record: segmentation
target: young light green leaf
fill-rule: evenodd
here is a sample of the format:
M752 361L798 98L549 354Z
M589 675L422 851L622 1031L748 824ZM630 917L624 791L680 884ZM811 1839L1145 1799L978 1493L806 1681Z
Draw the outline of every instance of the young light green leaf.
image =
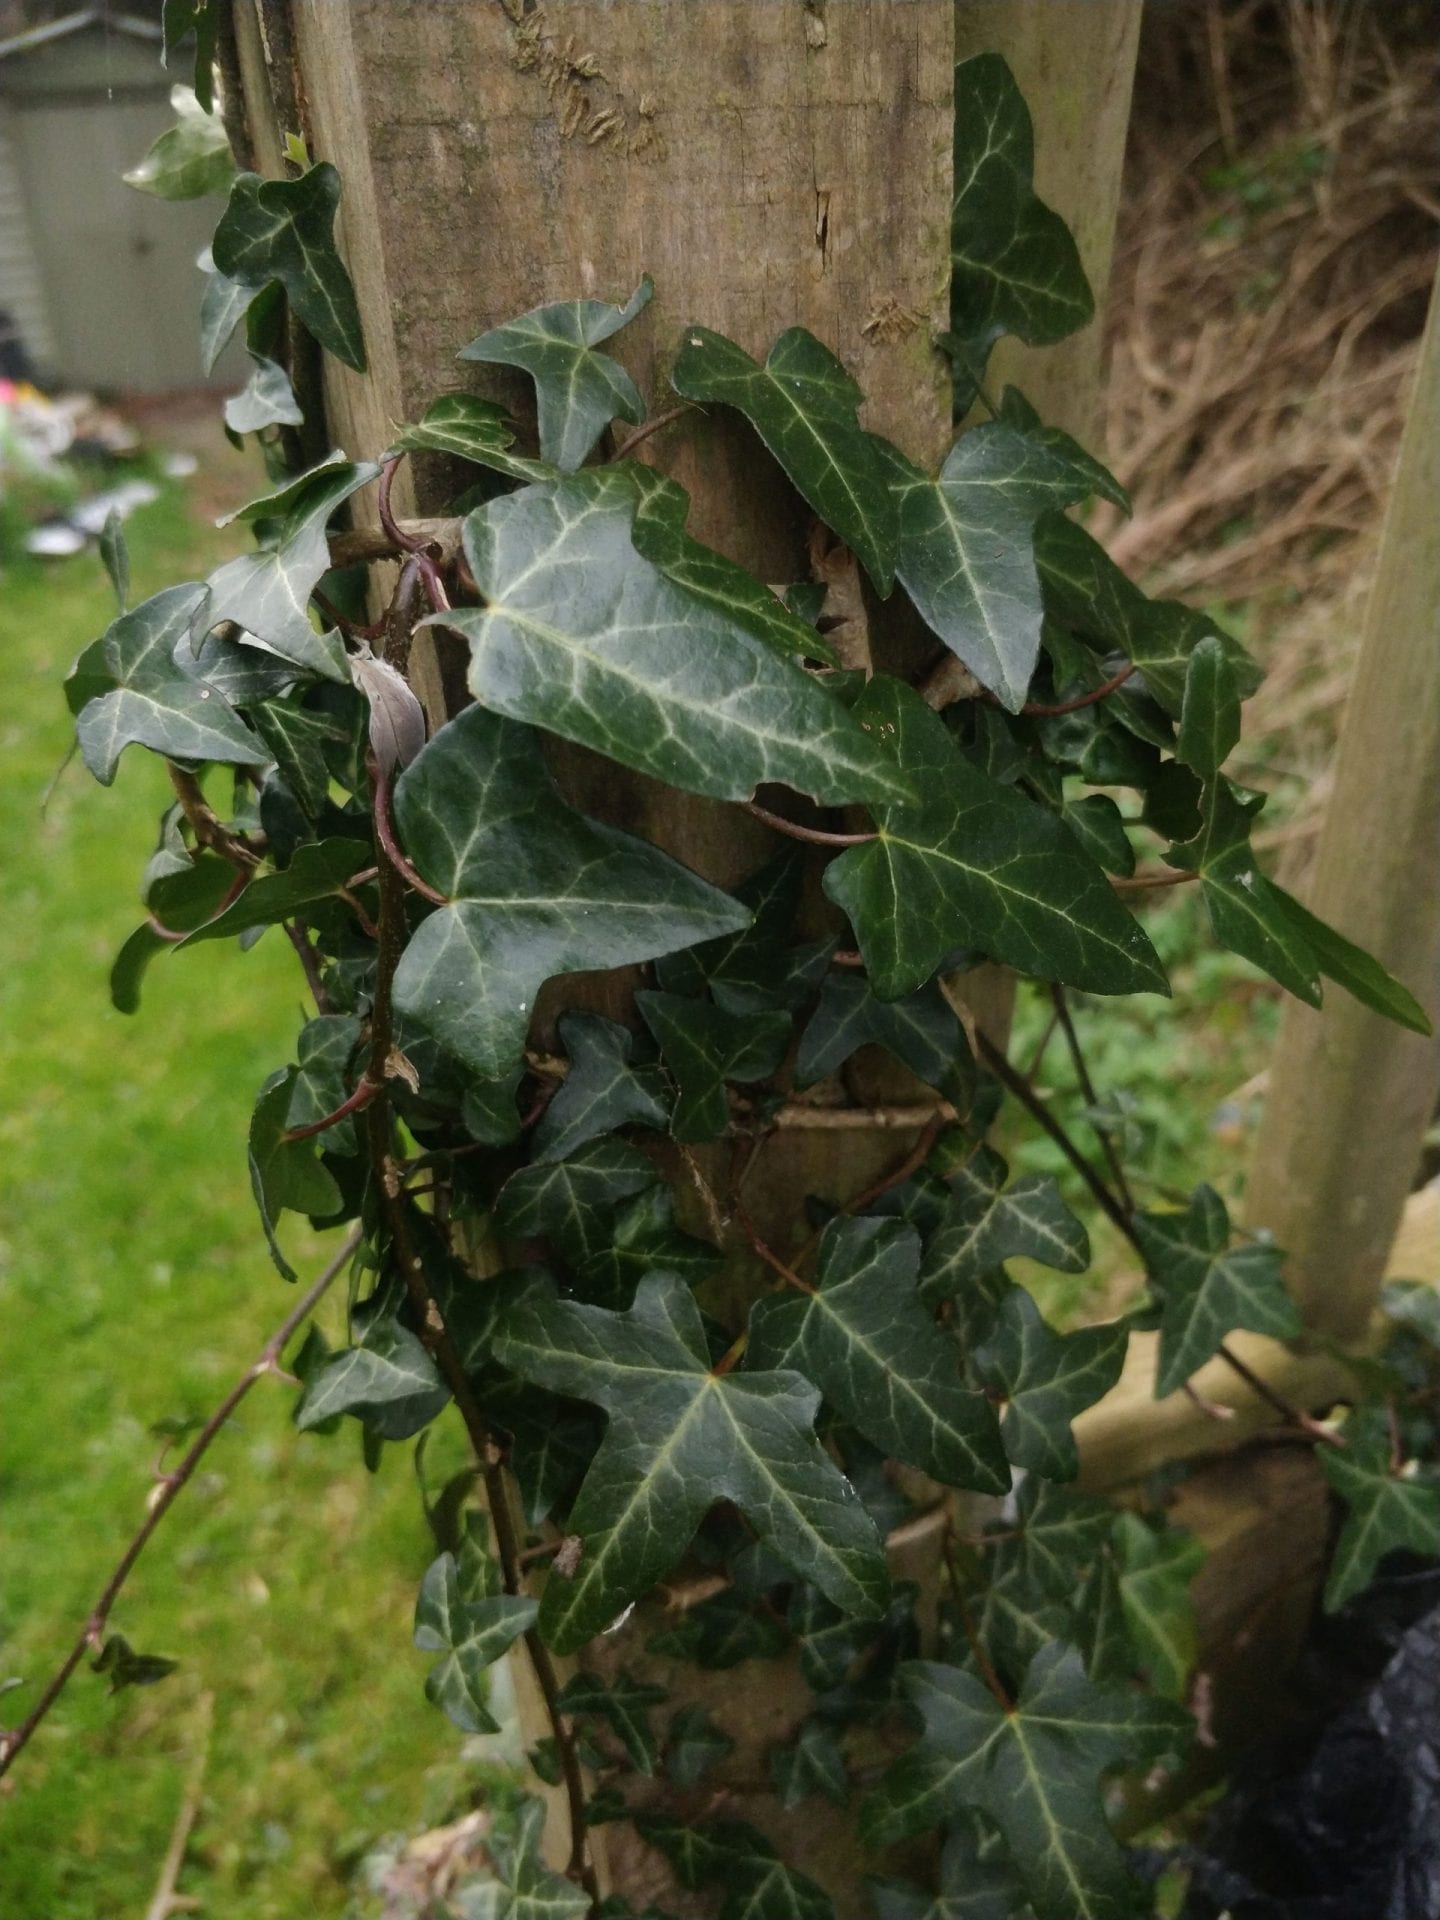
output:
M976 1675L963 1669L916 1661L903 1670L906 1687L926 1724L917 1748L894 1768L868 1807L861 1831L879 1845L923 1830L964 1809L977 1808L996 1822L1039 1920L1135 1920L1141 1895L1105 1822L1099 1778L1120 1765L1142 1765L1180 1750L1188 1735L1189 1717L1165 1701L1098 1688L1085 1677L1078 1652L1057 1643L1036 1655L1013 1709L1008 1710Z
M271 426L303 424L303 414L296 400L288 374L280 364L264 355L250 351L249 356L252 369L245 388L225 401L223 412L225 423L234 434L257 433Z
M502 406L469 394L457 393L440 396L430 404L418 423L399 428L388 452L431 451L476 464L523 482L547 481L556 477L557 470L544 462L513 454L514 427Z
M395 979L396 1006L481 1077L497 1079L521 1056L537 991L556 973L617 967L737 930L749 919L744 909L645 842L587 819L564 805L530 733L477 704L442 728L402 775L395 793L395 817L403 845L423 877L450 901L423 921L405 949Z
M1411 993L1370 955L1312 913L1291 894L1270 881L1268 894L1311 948L1321 973L1368 1007L1400 1025L1427 1036L1433 1032L1432 1021Z
M414 1622L414 1643L419 1650L443 1653L425 1680L426 1697L466 1733L495 1733L500 1726L488 1710L487 1671L533 1623L539 1603L526 1596L477 1592L453 1554L447 1552L431 1564L419 1589Z
M617 1314L559 1299L541 1284L534 1285L503 1317L496 1355L524 1378L602 1406L610 1416L606 1434L566 1523L584 1544L575 1575L551 1574L541 1606L540 1627L557 1651L570 1651L607 1626L676 1562L710 1506L727 1499L740 1507L761 1540L800 1576L811 1581L839 1605L868 1618L883 1613L890 1590L878 1537L854 1490L820 1447L811 1430L820 1395L808 1382L789 1372L718 1375L711 1370L700 1314L684 1286L660 1273L642 1282L630 1312Z
M266 180L253 173L238 173L231 187L228 204L214 235L211 249L215 268L231 280L258 289L276 280L283 286L292 311L321 345L358 373L366 367L361 323L351 279L335 248L333 228L341 190L339 174L329 162L321 162L295 178Z
M99 661L89 661L87 684L97 692L81 709L76 731L84 761L100 783L111 785L121 752L134 742L172 759L261 765L268 759L265 748L221 695L199 678L194 662L186 658L191 619L205 596L203 588L182 585L164 589L112 623L103 637Z
M230 937L256 927L275 925L339 896L349 880L373 858L373 849L364 841L337 838L301 844L285 870L266 874L251 883L225 911L204 923L188 936L189 942Z
M706 1002L666 993L641 991L634 998L678 1087L669 1127L674 1138L688 1143L719 1140L728 1130L730 1117L726 1091L726 1081L749 1083L764 1079L778 1067L788 1044L792 1023L784 1011L736 1016Z
M1008 1458L1017 1466L1056 1480L1072 1480L1080 1468L1071 1423L1080 1412L1099 1401L1118 1380L1126 1352L1127 1330L1123 1323L1084 1328L1067 1335L1055 1334L1026 1290L1014 1287L1000 1303L987 1343L975 1354L975 1366L984 1382L1005 1396L1001 1430Z
M573 1012L561 1018L558 1030L561 1045L569 1059L569 1073L549 1102L532 1136L531 1163L561 1161L591 1140L629 1123L664 1131L668 1123L668 1099L663 1076L655 1065L635 1065L635 1034L617 1022L592 1013Z
M1118 902L1106 878L1055 815L976 770L959 752L938 715L902 682L877 674L852 710L927 796L920 805L877 808L878 839L845 852L826 869L825 892L849 915L876 994L895 1000L923 985L953 949L970 946L1023 971L1101 993L1168 990L1164 972L1142 928Z
M697 598L642 556L635 543L637 492L625 475L601 468L546 488L532 487L490 503L466 518L464 538L467 560L486 605L445 615L446 626L468 637L472 651L469 682L479 701L513 718L532 722L670 784L721 799L746 799L762 781L783 782L825 803L897 797L911 788L869 741L834 695L711 598Z
M670 1698L663 1686L639 1682L623 1666L610 1683L586 1671L574 1675L561 1690L556 1703L558 1710L569 1716L598 1718L606 1724L618 1740L632 1767L645 1776L653 1775L659 1756L659 1741L651 1723L649 1710Z
M339 1188L320 1160L314 1139L291 1143L285 1136L296 1071L293 1067L273 1073L263 1085L251 1118L248 1143L248 1161L251 1186L274 1263L285 1279L294 1281L297 1276L281 1252L276 1233L277 1216L286 1209L317 1216L331 1215L342 1203Z
M272 541L260 550L224 563L208 577L209 598L197 609L192 631L197 642L222 620L234 621L253 644L309 671L348 685L350 676L338 635L321 636L311 622L308 608L311 594L330 565L326 525L335 510L355 492L378 476L375 465L350 463L338 452L275 492L248 503L225 520L274 522Z
M1425 1469L1395 1461L1388 1422L1383 1409L1371 1407L1353 1414L1343 1429L1344 1448L1321 1447L1317 1453L1331 1487L1345 1504L1346 1516L1329 1569L1324 1596L1325 1611L1334 1613L1368 1586L1387 1553L1403 1548L1432 1559L1440 1556L1440 1487Z
M951 327L963 339L987 340L1000 332L1011 332L1032 346L1052 344L1089 323L1095 305L1074 240L1064 222L1033 191L1034 145L1030 113L1006 61L999 54L981 54L956 66L954 108L954 190L951 236Z
M551 1240L567 1263L576 1267L603 1253L610 1239L614 1209L618 1203L650 1188L660 1180L654 1165L644 1154L613 1134L589 1142L564 1161L532 1164L515 1172L502 1188L496 1203L495 1223L498 1232L511 1239L544 1238Z
M643 417L643 401L629 374L612 357L594 350L635 318L652 298L653 284L647 274L623 307L587 298L541 306L479 336L460 352L460 359L519 367L531 375L536 386L540 450L543 460L566 472L579 468L604 429L617 417L637 424Z
M1160 1340L1155 1392L1159 1398L1177 1390L1215 1354L1229 1333L1239 1328L1285 1340L1299 1336L1302 1322L1283 1284L1283 1253L1271 1243L1252 1243L1230 1248L1230 1219L1221 1197L1204 1183L1195 1189L1186 1212L1136 1214L1133 1224L1160 1307Z
M358 1345L329 1354L307 1379L293 1414L296 1426L303 1431L320 1425L338 1413L348 1413L363 1421L368 1430L390 1440L408 1439L428 1425L448 1403L449 1393L418 1336L385 1315L370 1325Z
M961 1108L967 1107L974 1082L974 1063L964 1029L955 1011L934 982L892 1003L879 1000L862 974L837 970L826 975L818 1004L803 1033L796 1062L795 1085L803 1090L835 1071L862 1045L876 1044Z
M888 594L893 584L897 533L896 514L885 457L878 443L860 427L856 414L864 394L835 355L803 327L790 328L777 338L763 366L732 341L704 327L687 327L671 380L676 391L689 400L726 404L744 413L794 485L818 515L860 558L880 594Z
M746 1368L791 1368L813 1380L840 1415L882 1451L946 1484L989 1493L1006 1492L1011 1479L995 1416L984 1395L965 1389L954 1344L921 1303L916 1287L921 1245L915 1231L890 1219L841 1217L824 1229L815 1291L769 1295L752 1306Z
M1201 1542L1179 1529L1149 1527L1136 1513L1122 1512L1115 1520L1115 1541L1120 1558L1119 1593L1126 1622L1148 1684L1163 1697L1178 1701L1184 1700L1197 1656L1198 1640L1190 1586L1207 1556Z
M1207 633L1197 643L1188 657L1176 749L1177 756L1204 781L1212 782L1241 737L1240 693L1231 664L1218 637Z
M1052 1178L1041 1175L1022 1175L1007 1186L1008 1166L992 1149L982 1146L954 1165L941 1168L949 1191L940 1225L927 1241L921 1272L921 1292L927 1303L952 1298L978 1285L1002 1262L1013 1257L1028 1257L1063 1272L1082 1272L1089 1263L1091 1249L1084 1225L1065 1204Z
M236 172L222 119L201 106L193 89L179 84L171 89L171 104L178 122L159 136L138 164L122 174L126 185L165 200L185 200L228 191Z
M1082 499L1090 487L1090 475L1045 443L997 421L968 430L956 442L934 481L892 451L899 519L896 573L928 625L1010 712L1018 712L1025 701L1040 649L1043 598L1034 555L1034 527L1041 513Z

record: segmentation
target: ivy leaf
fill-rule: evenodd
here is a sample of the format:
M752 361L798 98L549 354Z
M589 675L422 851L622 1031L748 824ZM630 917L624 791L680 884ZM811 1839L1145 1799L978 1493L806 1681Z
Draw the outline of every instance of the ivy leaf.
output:
M395 979L395 1005L479 1076L497 1080L520 1057L537 991L556 973L613 968L736 930L748 917L742 907L645 842L576 814L561 800L530 733L477 704L443 727L405 771L396 787L395 815L402 842L419 871L450 903L425 918L405 949Z
M1195 1616L1190 1594L1191 1583L1207 1557L1202 1543L1182 1531L1168 1528L1157 1531L1133 1513L1123 1512L1115 1520L1115 1540L1120 1559L1118 1584L1125 1621L1150 1687L1164 1697L1182 1702L1196 1661L1198 1645Z
M647 274L623 308L588 298L541 306L479 336L460 352L460 359L517 367L531 374L536 386L540 450L543 460L567 472L579 467L613 418L619 417L636 424L643 418L643 401L629 374L612 357L594 350L632 321L651 300L654 285Z
M993 1672L1006 1688L1018 1685L1038 1651L1052 1643L1073 1638L1068 1608L1059 1601L1042 1595L1011 1573L993 1578L985 1588L976 1628Z
M649 1653L694 1665L705 1671L726 1671L750 1659L777 1659L790 1646L790 1635L774 1615L730 1588L687 1609L677 1622L652 1635L646 1645Z
M464 1562L447 1552L431 1564L420 1587L414 1619L414 1643L418 1649L444 1655L426 1678L425 1696L464 1732L481 1734L499 1732L499 1725L488 1710L487 1671L533 1623L539 1604L530 1597L486 1591L487 1582L468 1574Z
M277 924L338 897L349 879L374 858L372 848L364 841L337 838L301 844L286 869L264 875L250 883L229 908L193 931L186 943L230 937L254 928Z
M656 1185L659 1177L653 1164L640 1151L613 1134L590 1142L564 1161L533 1164L515 1172L500 1191L495 1210L495 1230L507 1238L545 1238L551 1240L569 1264L578 1267L603 1251L609 1240L611 1213L617 1203Z
M1020 389L1008 384L1001 397L998 419L1005 424L1025 434L1068 466L1087 494L1107 500L1128 516L1132 511L1132 501L1127 491L1107 468L1067 432L1045 423Z
M544 1805L537 1799L528 1796L520 1802L511 1829L496 1823L487 1834L487 1849L496 1869L497 1881L470 1880L449 1898L451 1907L461 1920L587 1920L593 1907L588 1892L571 1879L548 1869L543 1862Z
M862 1816L862 1831L875 1845L906 1837L967 1808L978 1808L997 1824L1039 1920L1131 1920L1140 1912L1140 1893L1105 1822L1098 1777L1121 1765L1142 1765L1175 1751L1186 1737L1190 1718L1165 1701L1099 1688L1085 1677L1078 1652L1057 1643L1037 1655L1012 1710L1007 1710L973 1672L928 1662L912 1662L904 1671L905 1685L926 1723L920 1742L891 1772Z
M849 1780L844 1755L832 1731L821 1717L811 1716L801 1726L793 1741L772 1748L769 1757L770 1772L781 1808L789 1810L818 1794L843 1809L849 1798Z
M570 1716L599 1718L610 1728L624 1750L633 1769L648 1777L654 1774L659 1755L659 1744L649 1717L649 1709L670 1697L662 1686L637 1682L627 1669L622 1668L609 1685L595 1675L580 1671L562 1688L556 1703L558 1710Z
M301 1029L297 1043L297 1062L285 1119L287 1130L306 1127L334 1112L351 1091L352 1070L361 1045L361 1022L353 1015L332 1014L310 1019ZM324 1152L345 1155L357 1151L353 1121L346 1120L325 1132Z
M284 1278L293 1281L298 1277L283 1256L276 1235L276 1223L282 1210L291 1210L313 1216L328 1216L343 1203L339 1188L321 1162L314 1139L291 1143L285 1136L295 1077L294 1067L272 1074L264 1083L252 1115L248 1143L248 1160L251 1186L274 1263Z
M209 599L199 610L193 626L196 638L226 619L243 628L251 643L308 671L349 686L350 676L338 637L318 635L308 615L310 597L330 565L326 526L333 513L349 497L378 476L377 466L348 462L338 452L273 493L248 503L224 521L273 522L273 544L225 563L208 576Z
M635 995L636 1005L660 1048L664 1060L677 1082L677 1094L669 1126L674 1139L687 1142L714 1141L727 1133L730 1118L725 1082L751 1083L764 1079L779 1066L789 1040L792 1022L784 1011L736 1016L706 1003L663 992L643 991Z
M1074 240L1061 217L1042 202L1033 190L1034 146L1031 116L1007 63L999 54L981 54L956 66L954 104L954 190L951 233L951 327L963 339L986 339L999 332L1011 332L1031 346L1052 344L1090 323L1095 305Z
M1208 633L1197 642L1187 661L1176 753L1203 781L1212 782L1241 737L1241 698L1233 670L1218 637Z
M877 674L853 708L927 797L921 804L877 809L878 839L842 853L826 870L825 892L850 918L876 994L891 1001L920 987L957 947L972 947L1023 971L1100 993L1168 990L1163 970L1142 928L1118 902L1107 880L1056 816L978 771L959 753L943 723L915 692L898 681Z
M326 747L347 737L333 717L306 706L299 699L259 701L250 708L250 720L268 748L287 786L312 820L321 814L329 797L330 773L326 758Z
M207 114L213 110L213 69L220 0L162 0L162 64L168 67L171 58L189 35L194 34L193 69L194 91L199 105Z
M251 350L248 356L251 362L251 373L244 388L226 400L223 411L225 424L235 434L258 433L271 426L302 424L304 416L296 400L288 373L277 361Z
M463 534L467 561L486 605L446 614L444 623L471 642L470 687L480 701L499 712L539 725L680 788L723 799L747 799L761 782L782 782L827 804L908 795L911 784L891 767L832 693L712 600L693 596L643 556L636 546L637 493L625 475L602 469L499 498L468 516Z
M1215 1354L1228 1334L1238 1327L1284 1340L1299 1337L1301 1319L1283 1284L1283 1252L1268 1242L1230 1248L1231 1228L1226 1206L1211 1186L1198 1185L1185 1212L1136 1214L1133 1225L1160 1308L1160 1341L1155 1393L1158 1398L1175 1391Z
M222 119L201 107L194 90L179 84L171 89L171 104L178 122L159 136L138 164L121 175L128 186L165 200L187 200L227 191L236 173Z
M746 1858L734 1862L728 1875L718 1920L836 1920L832 1900L812 1881L777 1858L765 1861Z
M572 1012L559 1020L559 1039L570 1062L570 1071L548 1105L533 1135L531 1162L560 1161L592 1139L627 1124L643 1125L663 1133L669 1119L664 1078L656 1067L634 1065L635 1036L626 1027L596 1014Z
M964 1856L953 1869L950 1864L955 1849L948 1845L943 1859L941 1891L933 1895L903 1881L872 1876L867 1879L875 1920L1032 1920L1032 1911L1024 1896L1024 1887L1015 1868L1006 1860Z
M974 1082L974 1063L962 1023L936 983L931 983L897 1001L885 1002L877 998L863 974L836 971L828 974L821 988L820 1000L802 1035L797 1058L795 1084L803 1090L832 1073L860 1047L871 1043L883 1048L919 1078L962 1107L968 1106Z
M265 749L221 694L205 684L183 660L183 646L195 608L204 597L204 589L184 584L166 589L114 620L102 637L98 661L87 651L72 673L79 687L95 690L79 712L77 735L84 762L101 784L112 784L119 757L128 744L141 744L160 754L185 761L214 761L259 765L267 759Z
M719 1764L734 1750L735 1742L714 1723L705 1709L699 1705L683 1708L672 1717L666 1741L665 1771L675 1786L693 1788L715 1766Z
M302 1431L317 1427L337 1414L346 1412L362 1420L369 1431L391 1440L407 1439L425 1428L448 1403L450 1395L420 1339L390 1316L381 1316L368 1327L358 1345L329 1354L307 1379L294 1412L295 1425Z
M1063 805L1063 817L1077 841L1088 854L1110 874L1122 876L1133 875L1136 865L1135 852L1126 830L1124 819L1116 802L1107 794L1091 793Z
M545 463L512 453L515 434L508 414L497 404L469 394L456 393L440 396L428 406L418 423L399 428L388 452L429 451L476 464L522 482L541 482L556 478L556 470Z
M641 1814L633 1824L643 1840L664 1856L683 1889L696 1893L715 1881L727 1879L739 1867L771 1862L775 1859L774 1847L757 1829L745 1822L730 1820L683 1824Z
M725 1011L740 1013L774 1006L778 978L784 973L787 944L800 902L805 866L800 848L790 847L754 871L735 887L734 895L752 914L748 923L734 934L661 958L655 969L657 983L664 991L699 999L709 993Z
M138 1010L143 979L150 963L159 953L174 951L176 943L165 935L185 932L214 916L234 883L235 869L223 860L203 854L193 859L186 853L179 868L166 871L146 890L146 903L152 914L124 943L112 966L109 983L112 1004L122 1013L133 1014Z
M335 248L333 226L342 186L334 166L322 161L294 179L265 180L255 173L238 173L231 187L229 201L214 235L211 248L215 268L231 280L257 289L277 280L283 287L292 311L321 345L358 373L366 369L361 323L351 279Z
M1384 1410L1367 1407L1352 1415L1343 1428L1344 1448L1323 1447L1317 1451L1329 1484L1348 1510L1330 1565L1324 1595L1324 1609L1333 1613L1369 1585L1385 1555L1402 1547L1433 1560L1440 1549L1440 1486L1420 1474L1413 1462L1397 1467L1392 1460L1392 1443Z
M983 1145L952 1167L942 1167L948 1192L939 1226L927 1242L921 1272L921 1293L927 1302L938 1302L980 1285L1003 1260L1027 1256L1061 1272L1083 1272L1090 1262L1090 1245L1085 1226L1063 1201L1054 1180L1044 1175L1023 1175L1007 1185L1008 1169L1002 1157Z
M1188 660L1196 645L1207 636L1215 636L1232 668L1240 695L1251 694L1259 683L1260 671L1246 651L1203 613L1175 601L1151 601L1129 579L1089 532L1062 513L1047 513L1036 524L1034 550L1047 612L1062 626L1103 651L1121 653L1138 667L1146 690L1172 719L1181 715Z
M691 537L685 529L690 498L678 484L643 464L625 462L621 470L636 490L639 502L632 535L636 550L694 598L708 604L718 616L744 628L780 655L836 664L834 653L811 625L797 616L779 597L742 567Z
M1120 1594L1119 1574L1114 1555L1106 1552L1096 1562L1071 1610L1071 1633L1084 1658L1086 1673L1101 1684L1131 1678L1136 1668L1136 1652Z
M1040 649L1043 599L1033 551L1035 523L1044 510L1069 505L1089 491L1089 476L1055 449L998 421L971 429L958 439L934 481L897 454L894 458L899 517L898 576L927 624L1011 713L1024 705Z
M1080 1465L1070 1424L1081 1411L1099 1401L1118 1380L1126 1352L1127 1332L1124 1323L1086 1328L1060 1336L1044 1321L1032 1297L1022 1288L1013 1288L1000 1303L989 1338L975 1356L976 1369L987 1384L1004 1395L1006 1403L1000 1426L1008 1458L1018 1467L1058 1480L1074 1479Z
M1321 973L1368 1007L1400 1025L1427 1036L1433 1032L1432 1022L1417 1000L1371 956L1312 913L1300 901L1271 881L1267 893L1311 948Z
M993 1549L996 1579L1013 1578L1020 1586L1056 1600L1071 1600L1101 1559L1112 1532L1116 1512L1108 1502L1032 1476L1025 1479L1018 1496L1014 1537L999 1541Z
M240 321L261 298L264 289L239 283L214 270L212 250L207 246L200 255L197 263L205 276L200 308L199 341L202 368L207 376L211 374Z
M504 1318L496 1345L497 1356L524 1378L602 1406L610 1416L606 1435L569 1514L568 1526L585 1544L574 1578L552 1574L542 1602L541 1629L558 1652L570 1651L603 1629L674 1564L707 1511L719 1500L733 1501L779 1558L838 1604L863 1616L878 1616L888 1601L888 1581L879 1540L852 1487L821 1449L811 1430L819 1399L818 1391L794 1373L713 1374L698 1309L680 1281L656 1273L643 1280L631 1310L621 1315L559 1299L536 1284Z
M897 525L885 458L877 441L860 427L856 413L865 396L838 358L803 327L790 328L777 338L762 366L734 342L704 327L688 327L672 376L672 386L686 399L730 405L744 414L812 509L860 558L880 594L888 594L893 584Z
M156 1684L178 1670L179 1662L174 1658L136 1652L124 1635L116 1633L108 1636L98 1655L91 1663L91 1671L109 1674L111 1695L128 1686L144 1686Z
M909 1227L884 1219L840 1217L824 1229L815 1292L766 1296L751 1309L747 1368L791 1368L815 1382L840 1415L883 1452L950 1485L994 1493L1007 1491L1011 1478L993 1412L984 1396L964 1388L953 1342L922 1305L916 1287L920 1256L919 1238Z
M673 1192L662 1183L641 1192L613 1212L599 1237L600 1244L583 1257L575 1271L579 1290L594 1304L623 1309L632 1303L636 1286L647 1271L659 1270L672 1273L690 1285L699 1284L723 1263L723 1255L715 1245L682 1231L675 1223Z

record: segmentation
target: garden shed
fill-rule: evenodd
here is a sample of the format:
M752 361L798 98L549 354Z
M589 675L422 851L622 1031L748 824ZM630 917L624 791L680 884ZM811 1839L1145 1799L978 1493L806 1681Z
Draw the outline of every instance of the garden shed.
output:
M214 209L202 203L167 203L133 191L120 178L174 119L168 96L173 77L160 66L160 26L145 18L92 5L0 39L0 317L0 344L8 334L42 378L100 391L161 392L203 383L195 332L201 281L194 265L214 223Z

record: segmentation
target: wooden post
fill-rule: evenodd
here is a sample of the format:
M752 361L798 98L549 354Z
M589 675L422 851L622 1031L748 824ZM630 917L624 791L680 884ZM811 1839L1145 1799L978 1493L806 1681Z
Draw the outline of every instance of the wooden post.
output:
M1440 519L1440 297L1432 302L1369 601L1308 906L1371 952L1440 1020ZM1440 1040L1408 1033L1365 1009L1338 987L1328 984L1320 1013L1288 1002L1274 1058L1246 1204L1249 1223L1269 1228L1291 1255L1290 1280L1309 1328L1343 1343L1359 1338L1372 1311L1440 1086Z

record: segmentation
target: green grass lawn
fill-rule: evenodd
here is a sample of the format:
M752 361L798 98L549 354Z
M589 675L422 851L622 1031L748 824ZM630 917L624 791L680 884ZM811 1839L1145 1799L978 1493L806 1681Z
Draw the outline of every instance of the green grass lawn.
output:
M71 658L112 616L111 592L93 553L0 580L0 635L7 693L0 715L0 1167L0 1679L19 1677L0 1712L17 1721L83 1620L141 1512L161 1444L154 1423L208 1412L295 1299L268 1262L247 1184L244 1137L255 1092L266 1072L289 1058L300 1005L300 979L289 947L271 934L246 956L228 942L158 960L135 1018L110 1009L107 967L138 916L136 888L168 790L158 761L132 749L107 793L74 761L41 814L42 798L72 734L59 685ZM362 1470L354 1427L330 1440L293 1433L290 1386L261 1382L141 1559L111 1621L139 1649L178 1656L181 1670L161 1685L109 1696L106 1680L83 1669L0 1791L0 1913L8 1920L102 1920L146 1911L198 1738L200 1696L213 1694L214 1722L203 1807L180 1886L227 1920L280 1920L348 1911L347 1870L372 1839L446 1817L465 1790L457 1737L421 1695L425 1663L408 1644L415 1585L432 1553L406 1454L396 1448L373 1479ZM208 569L230 539L194 522L173 494L129 522L135 597ZM303 1273L324 1256L302 1237L292 1241Z

